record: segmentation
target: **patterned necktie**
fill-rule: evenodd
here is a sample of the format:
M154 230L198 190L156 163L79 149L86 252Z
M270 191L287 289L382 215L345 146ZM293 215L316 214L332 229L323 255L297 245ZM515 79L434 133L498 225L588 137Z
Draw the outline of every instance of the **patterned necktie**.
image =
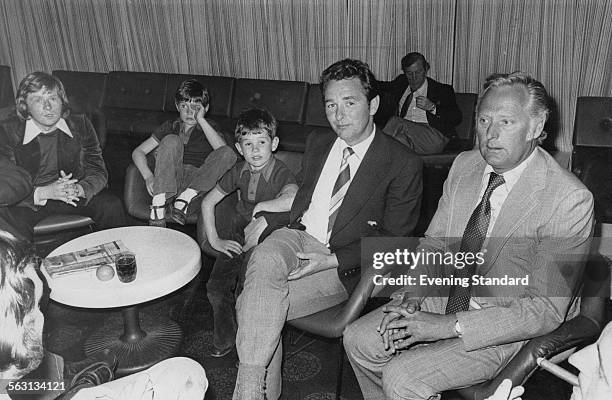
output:
M491 172L488 184L481 201L474 210L467 224L461 243L460 252L475 254L480 251L485 240L490 220L491 212L490 197L493 191L505 182L503 176L495 173ZM471 283L465 287L458 285L454 285L450 291L445 313L448 314L453 314L460 311L468 311L471 291ZM472 263L461 269L457 269L456 278L469 278L475 273L475 264ZM471 282L470 278L467 282Z
M400 112L399 115L401 118L405 118L406 115L409 107L412 101L414 93L414 91L410 91L412 92L406 97L406 99L403 104Z
M343 155L339 174L333 188L330 202L328 223L327 240L329 242L333 226L344 197L349 187L349 182L351 178L350 173L350 167L348 163L349 157L355 153L351 147L346 147L343 151Z

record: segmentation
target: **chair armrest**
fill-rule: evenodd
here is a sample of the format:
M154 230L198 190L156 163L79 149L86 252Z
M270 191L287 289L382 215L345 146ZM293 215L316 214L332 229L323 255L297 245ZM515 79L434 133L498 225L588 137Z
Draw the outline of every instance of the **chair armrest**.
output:
M496 378L478 385L458 390L463 398L479 400L490 396L504 379L509 379L513 382L513 386L522 385L538 366L536 361L538 357L549 358L564 351L582 344L594 341L600 333L600 326L593 319L580 315L561 325L551 333L532 339L520 350Z
M128 214L136 218L144 220L148 220L149 216L149 208L151 197L147 191L145 182L135 165L132 162L128 167L126 173L124 191L124 201Z

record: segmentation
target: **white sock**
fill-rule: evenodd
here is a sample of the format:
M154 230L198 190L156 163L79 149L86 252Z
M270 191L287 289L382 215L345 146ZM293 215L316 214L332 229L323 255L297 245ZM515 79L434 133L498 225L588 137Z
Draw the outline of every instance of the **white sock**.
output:
M180 199L185 201L189 204L194 197L199 193L195 190L191 188L186 188L175 200L175 201ZM179 203L179 207L184 210L184 206L183 203ZM175 202L175 206L176 208L176 204Z
M163 206L165 203L166 198L165 193L161 193L154 196L153 195L152 202L152 206ZM165 216L165 209L163 208L159 208L155 210L151 209L150 217L151 219L155 219L162 218Z

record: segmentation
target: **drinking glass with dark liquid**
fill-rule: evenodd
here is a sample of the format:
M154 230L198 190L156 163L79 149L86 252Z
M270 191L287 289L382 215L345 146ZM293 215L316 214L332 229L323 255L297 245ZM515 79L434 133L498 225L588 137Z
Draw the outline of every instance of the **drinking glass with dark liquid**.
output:
M134 281L136 277L137 269L135 254L131 253L122 253L117 255L115 259L115 263L117 275L119 280L124 283L128 283Z

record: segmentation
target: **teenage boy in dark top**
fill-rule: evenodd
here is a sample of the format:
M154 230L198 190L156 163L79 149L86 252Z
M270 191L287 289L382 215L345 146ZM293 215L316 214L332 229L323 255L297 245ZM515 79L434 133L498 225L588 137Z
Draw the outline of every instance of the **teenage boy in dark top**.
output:
M165 212L167 201L174 199L171 216L174 221L182 225L186 222L190 202L200 194L205 194L214 187L217 181L236 161L236 155L226 143L217 124L205 116L209 108L209 92L201 83L194 79L182 81L175 94L175 105L181 116L177 119L165 122L156 129L153 134L133 151L132 158L145 181L147 189L152 198L149 225L166 227ZM151 172L146 155L155 150L155 169ZM200 209L193 206L192 211L196 212Z
M250 109L240 114L235 131L236 147L245 160L238 163L222 177L215 188L208 193L202 202L202 212L205 230L211 246L220 252L207 283L207 294L214 313L213 357L222 357L229 353L235 345L236 328L234 291L245 253L255 244L258 238L245 243L245 229L250 222L264 213L289 212L298 187L294 175L283 162L275 158L272 152L277 148L279 140L276 136L277 122L269 112L258 109ZM239 199L234 212L230 217L228 232L216 232L214 208L222 199L238 189Z

